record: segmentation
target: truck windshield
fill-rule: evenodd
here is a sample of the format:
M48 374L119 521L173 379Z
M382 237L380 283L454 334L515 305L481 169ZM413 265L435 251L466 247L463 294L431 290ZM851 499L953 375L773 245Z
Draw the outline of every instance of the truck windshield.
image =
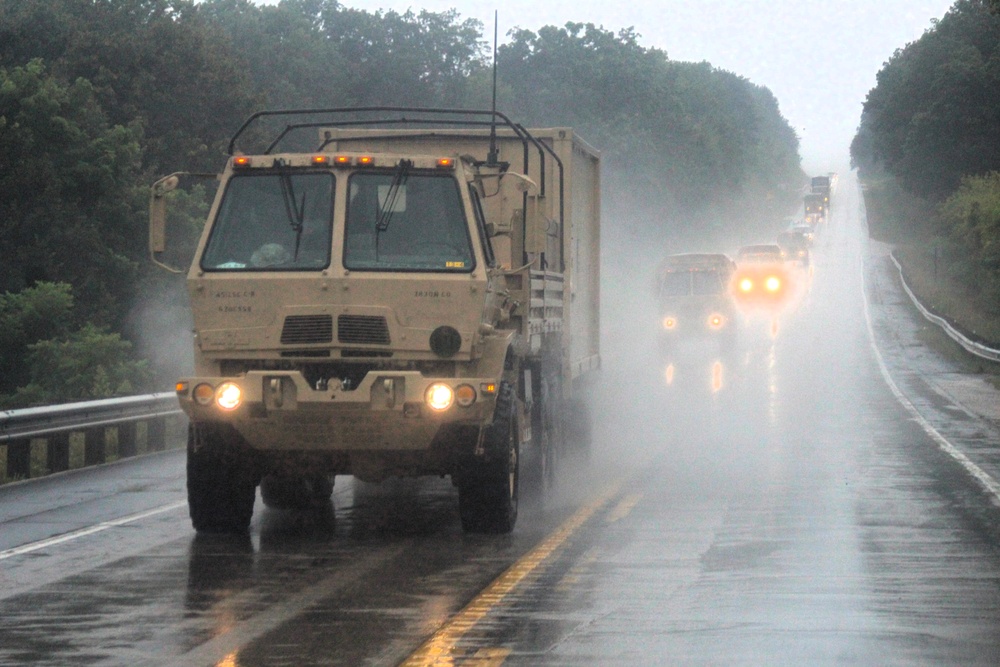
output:
M692 291L693 295L701 296L716 295L723 294L726 290L726 286L720 274L714 271L700 271L692 273Z
M450 174L424 173L411 171L402 167L393 172L357 173L350 177L344 249L344 267L351 270L471 272L475 265L466 218L457 182Z
M201 262L201 269L208 271L230 271L319 270L330 266L334 178L330 173L291 173L287 172L237 175L229 180Z
M719 295L725 293L726 287L722 276L714 271L676 271L665 274L662 279L660 293L662 297L705 296Z

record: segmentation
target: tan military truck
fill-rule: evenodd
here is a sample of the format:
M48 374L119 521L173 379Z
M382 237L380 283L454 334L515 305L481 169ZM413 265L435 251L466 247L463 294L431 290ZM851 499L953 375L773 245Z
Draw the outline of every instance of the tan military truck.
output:
M556 460L589 446L584 393L599 367L599 154L567 128L526 130L498 112L382 108L265 112L253 115L233 138L215 199L187 276L194 326L195 374L177 382L177 398L190 419L187 472L190 514L196 531L241 532L249 528L258 484L266 506L292 508L329 501L334 475L352 475L370 483L397 476L449 475L456 487L463 530L499 534L514 529L522 481L541 484L552 481ZM158 180L151 190L150 250L161 266L166 246L166 201L184 173ZM287 123L265 147L245 151L242 143L271 138L262 126Z

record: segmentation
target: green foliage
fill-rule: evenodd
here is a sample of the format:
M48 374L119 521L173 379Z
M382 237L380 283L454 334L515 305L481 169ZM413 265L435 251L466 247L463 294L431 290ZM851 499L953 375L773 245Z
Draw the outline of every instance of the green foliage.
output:
M1000 315L1000 166L1000 21L995 4L976 0L958 0L949 12L918 40L897 51L878 74L876 87L869 92L859 130L851 146L852 162L859 167L870 188L869 195L894 191L899 194L881 214L871 206L879 199L868 195L869 217L897 220L890 240L902 244L913 276L934 275L921 283L924 296L931 295L942 310L969 324L983 314ZM927 200L926 211L912 211L906 201Z
M7 394L28 381L30 369L23 363L29 345L37 341L66 335L70 328L70 318L73 307L73 298L70 286L64 283L40 283L19 293L0 293L0 394Z
M28 346L27 364L31 370L29 384L18 389L7 405L13 407L105 398L133 394L146 388L151 374L147 360L130 360L131 344L121 339L119 334L103 331L88 323L82 328L61 339L43 340Z
M460 21L456 10L437 13L427 11L398 13L393 11L371 13L345 7L334 1L322 2L320 14L324 36L335 45L342 58L350 64L347 97L363 105L405 104L409 106L453 106L464 101L468 77L482 67L486 44L480 38L482 24L474 19Z
M121 126L109 127L94 97L91 85L82 79L67 85L47 74L40 60L21 67L0 70L0 241L4 250L4 262L0 263L0 292L17 292L39 281L61 280L72 283L81 302L80 316L107 323L117 322L115 314L137 274L136 247L141 241L137 210L140 205L134 183L139 148L137 132Z
M1000 33L1000 16L992 15L983 2L976 0L958 0L950 11L918 40L897 51L878 74L876 87L868 93L859 133L852 145L852 161L859 166L881 165L908 189L941 201L957 187L963 176L1000 169Z
M0 64L21 65L36 57L44 60L55 75L65 81L86 80L92 86L96 99L112 124L140 127L144 133L143 158L145 167L155 173L167 172L181 160L191 169L215 169L229 132L257 105L241 62L233 57L231 41L207 21L194 1L183 0L0 0Z
M0 293L0 394L6 397L0 403L8 408L128 394L147 388L150 375L147 361L133 360L131 353L132 345L115 333L109 333L89 323L75 329L70 326L74 301L71 287L64 283L40 283L17 294Z
M731 73L717 69L706 63L671 62L663 51L641 47L635 30L625 29L616 34L591 24L569 23L563 28L545 27L534 33L524 30L513 31L510 43L501 47L498 54L500 77L505 87L504 106L513 108L508 113L528 124L573 126L605 153L607 165L663 215L660 222L676 223L677 219L781 189L797 187L804 176L799 167L798 138L779 112L777 102L769 91Z
M960 248L961 264L965 271L964 282L969 285L989 303L994 313L1000 314L1000 172L992 172L983 176L965 177L960 187L940 206L940 217L945 226L950 229L952 239Z

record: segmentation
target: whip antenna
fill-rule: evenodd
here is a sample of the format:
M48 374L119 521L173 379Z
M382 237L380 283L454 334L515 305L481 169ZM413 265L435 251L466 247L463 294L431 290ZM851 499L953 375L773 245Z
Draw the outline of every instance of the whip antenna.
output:
M487 161L487 165L492 167L498 165L498 153L496 137L496 109L497 87L497 53L498 31L498 13L495 9L494 23L493 65L491 121L490 134L490 146Z

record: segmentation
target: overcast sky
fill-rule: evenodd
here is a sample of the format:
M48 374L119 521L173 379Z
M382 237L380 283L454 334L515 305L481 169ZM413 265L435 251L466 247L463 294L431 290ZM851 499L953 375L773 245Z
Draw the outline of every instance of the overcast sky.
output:
M616 32L621 28L634 27L643 46L664 49L673 60L706 61L768 87L778 99L782 113L799 134L804 167L809 173L841 168L847 165L849 145L859 121L862 104L869 89L874 86L876 73L895 50L918 38L931 24L932 19L943 17L954 0L626 0L622 2L600 0L341 0L343 5L368 10L456 10L465 18L476 18L484 22L486 35L492 39L494 9L498 11L501 42L505 33L515 26L536 31L545 24L561 26L568 22L593 23Z

